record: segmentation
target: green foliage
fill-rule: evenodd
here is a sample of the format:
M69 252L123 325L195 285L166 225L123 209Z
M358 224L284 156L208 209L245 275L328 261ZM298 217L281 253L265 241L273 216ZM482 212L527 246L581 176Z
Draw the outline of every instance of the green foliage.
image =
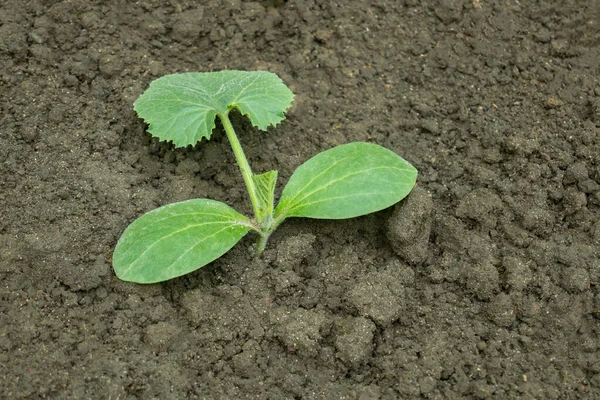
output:
M251 72L226 70L217 72L203 73L196 72L175 74L164 76L152 82L149 88L134 102L134 108L138 115L148 123L148 131L159 139L172 142L178 147L192 145L204 137L209 139L215 124L215 117L219 114L225 114L233 108L237 108L242 114L247 115L253 125L262 130L266 130L269 125L275 125L285 118L284 111L291 106L293 94L276 74L262 71Z
M262 130L281 121L293 98L293 94L275 74L265 72L221 71L221 72L176 74L165 76L154 81L135 103L135 110L149 125L148 131L162 140L172 141L176 147L194 144L202 138L210 138L216 116L220 118L243 176L255 214L252 220L223 203L207 199L196 199L167 205L146 213L132 223L125 231L117 244L113 257L113 266L118 277L123 280L144 283L160 282L189 273L209 263L224 254L252 229L258 233L257 254L262 252L271 233L288 217L302 217L332 219L349 218L374 212L389 207L408 195L416 182L417 170L393 152L378 145L367 143L352 143L339 146L316 155L296 170L283 190L279 205L275 209L274 204L277 170L254 175L249 165L228 116L230 109L238 108L257 127Z
M258 206L261 216L265 216L273 213L273 209L275 193L275 188L277 179L278 171L273 170L262 174L257 175L253 175L254 182L257 188Z
M208 199L194 199L166 205L148 212L133 222L125 231L118 242L113 255L113 263L116 275L122 280L143 283L152 283L166 280L186 274L207 264L224 254L240 240L252 227L250 220L224 203Z
M357 142L338 146L318 154L296 169L284 189L275 213L275 217L302 217L326 219L345 219L367 214L389 207L408 195L415 184L417 172L414 167L391 151L375 144Z

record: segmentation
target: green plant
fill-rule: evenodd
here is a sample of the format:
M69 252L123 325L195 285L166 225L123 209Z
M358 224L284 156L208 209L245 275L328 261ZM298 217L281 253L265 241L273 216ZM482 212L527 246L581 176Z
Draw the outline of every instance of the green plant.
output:
M231 109L237 109L249 118L252 124L262 130L281 122L293 99L293 94L275 74L267 72L222 71L204 73L184 73L164 76L152 82L147 90L134 102L134 109L148 124L148 131L159 139L173 142L175 146L187 146L205 138L209 139L215 124L215 117L219 118L228 137L247 188L254 212L254 218L250 219L223 203L208 199L195 199L166 205L142 215L125 230L118 242L113 255L113 267L118 277L123 280L144 283L160 282L189 273L211 262L225 253L251 230L258 233L257 254L261 254L271 233L288 217L333 219L351 218L381 210L398 202L410 192L416 182L417 170L389 149L374 144L358 142L341 145L318 154L296 169L284 188L278 205L274 207L277 171L253 174L228 116Z

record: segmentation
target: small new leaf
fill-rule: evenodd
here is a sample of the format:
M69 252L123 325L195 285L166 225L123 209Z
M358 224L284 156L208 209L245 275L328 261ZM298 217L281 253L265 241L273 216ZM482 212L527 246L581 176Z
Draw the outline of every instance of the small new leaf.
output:
M275 211L275 218L300 217L328 219L339 219L350 218L375 212L393 205L409 194L416 182L417 171L413 166L393 152L381 146L369 143L356 142L338 146L318 154L296 169L284 189L279 203Z
M152 135L166 141L172 141L176 147L183 147L194 144L203 138L209 139L215 124L216 114L226 114L230 109L237 108L243 115L247 115L253 125L262 130L266 130L271 125L275 125L285 118L284 113L291 105L293 94L276 74L264 71L243 71L227 70L215 72L173 74L164 76L152 82L149 87L134 103L134 109L143 120L149 125L148 130Z
M259 209L262 214L260 217L261 219L266 216L272 214L273 210L275 188L277 179L278 171L272 170L265 173L257 175L253 175L253 179L256 186L259 205Z
M242 215L224 203L208 199L193 199L160 207L143 215L129 225L117 243L113 256L113 266L116 274L121 280L139 283L153 283L163 281L189 273L213 261L225 253L253 228L248 218Z

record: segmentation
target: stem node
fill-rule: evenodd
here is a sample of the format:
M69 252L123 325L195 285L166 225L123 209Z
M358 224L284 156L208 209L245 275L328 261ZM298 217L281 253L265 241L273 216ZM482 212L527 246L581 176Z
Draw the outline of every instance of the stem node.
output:
M258 190L254 179L254 175L249 164L228 116L229 111L217 114L221 121L233 151L247 188L252 205L257 225L259 229L259 237L256 252L259 257L264 250L268 239L273 229L273 217L272 213L273 207L272 203L270 208L271 212L267 213L261 212L260 204L258 196Z

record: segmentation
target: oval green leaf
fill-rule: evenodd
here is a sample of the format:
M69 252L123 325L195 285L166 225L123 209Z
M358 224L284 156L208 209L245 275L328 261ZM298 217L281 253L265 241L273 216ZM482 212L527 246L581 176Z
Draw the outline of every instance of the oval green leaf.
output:
M293 94L276 74L264 71L244 71L226 70L215 72L197 72L166 75L152 82L149 87L134 103L134 108L138 115L149 125L148 131L159 139L173 142L175 146L181 147L196 143L204 137L209 139L215 124L215 115L225 113L234 108L239 109L241 113L248 116L252 124L263 131L270 125L275 125L285 118L284 113L290 106L293 99Z
M339 219L350 218L375 212L393 205L409 194L416 182L417 171L413 166L393 152L381 146L369 143L356 142L338 146L318 154L299 167L293 174L284 189L275 213L275 218L300 217L327 219Z
M154 283L174 278L196 270L218 258L235 245L252 227L249 219L223 203L208 199L195 199L162 206L144 214L128 226L117 243L113 256L113 267L117 276L122 280L140 283Z

